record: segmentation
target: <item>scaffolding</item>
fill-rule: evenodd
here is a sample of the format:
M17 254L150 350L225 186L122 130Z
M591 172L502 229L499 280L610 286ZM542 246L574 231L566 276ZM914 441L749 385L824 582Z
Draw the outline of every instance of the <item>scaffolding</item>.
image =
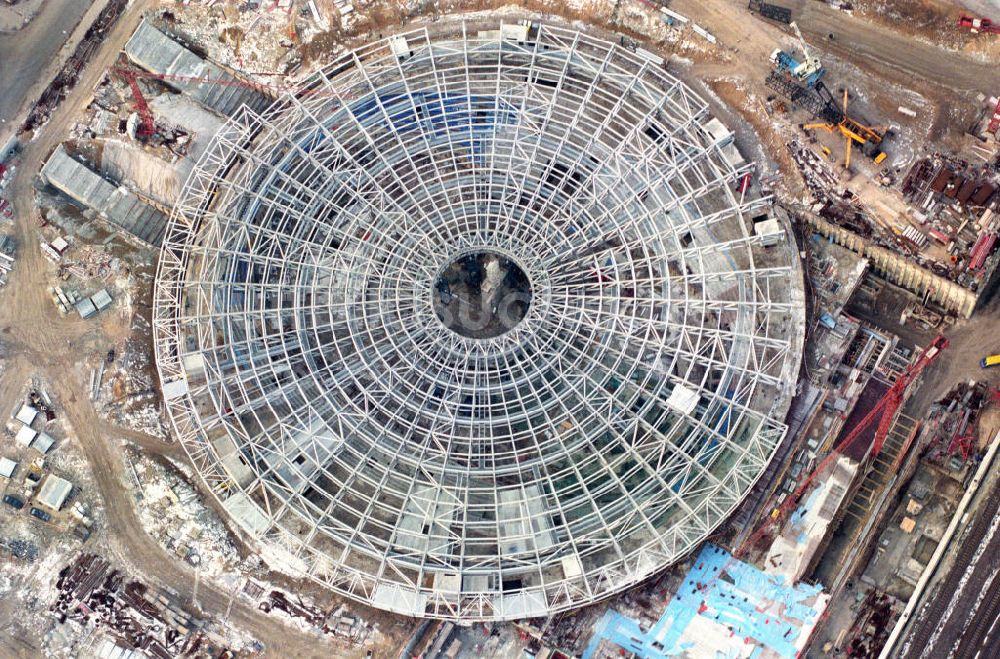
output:
M768 200L737 193L750 168L704 102L664 70L661 60L580 33L550 26L504 25L498 30L433 38L422 28L348 53L261 114L245 106L219 131L187 182L163 242L154 301L155 348L165 404L177 435L211 492L272 567L309 577L366 604L409 615L468 620L520 619L574 608L623 590L688 554L731 513L762 473L786 430L781 421L798 367L801 293L789 251L770 247L776 237L753 231L750 219L767 212Z

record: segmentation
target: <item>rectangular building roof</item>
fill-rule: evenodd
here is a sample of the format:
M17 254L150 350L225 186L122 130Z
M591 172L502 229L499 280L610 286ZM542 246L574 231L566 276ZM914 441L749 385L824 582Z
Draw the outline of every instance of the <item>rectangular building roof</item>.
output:
M127 43L124 50L129 59L142 68L154 73L172 76L166 83L224 116L231 115L242 106L246 105L255 111L260 112L269 106L271 101L266 95L246 86L240 85L235 77L216 65L203 59L177 41L144 20ZM223 84L191 81L190 79L207 79L223 81Z
M16 470L17 462L5 457L0 457L0 477L11 478Z
M698 393L677 383L674 387L666 403L671 408L686 415L691 415L694 411L699 401L699 397Z
M31 425L34 421L38 414L38 410L34 407L26 403L19 408L15 414L14 418L25 425Z
M12 236L4 234L5 235L0 235L0 254L13 258L16 252L17 245L15 240Z
M103 288L90 297L91 301L97 309L99 311L103 310L110 306L113 302L113 300L106 288Z
M58 511L66 501L72 489L72 483L60 477L49 474L44 481L36 498L36 502L41 505L54 511Z
M15 439L16 443L22 446L27 447L31 444L38 432L27 426L22 426L16 434Z
M98 310L90 298L84 298L75 303L75 308L82 319L87 319L97 314Z
M39 432L31 444L31 447L43 454L45 454L53 447L55 439L43 432Z
M69 243L64 238L60 236L53 240L50 244L51 247L60 254L66 251L69 247Z
M45 181L78 203L98 211L103 219L113 224L152 246L159 246L165 233L167 218L160 211L145 204L125 187L115 185L73 158L59 145L40 171Z

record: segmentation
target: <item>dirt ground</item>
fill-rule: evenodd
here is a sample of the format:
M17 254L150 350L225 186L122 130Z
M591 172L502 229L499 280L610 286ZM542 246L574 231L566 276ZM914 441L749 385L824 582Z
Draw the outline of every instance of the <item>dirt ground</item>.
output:
M983 449L995 438L1000 430L1000 406L995 405L984 410L979 417L977 430L978 442L978 448Z
M150 451L184 460L179 448L142 433L113 427L98 417L86 394L87 386L81 369L66 368L84 355L105 352L123 334L71 315L61 318L45 291L50 282L51 268L40 254L37 229L40 219L34 200L33 176L85 107L90 91L138 23L142 11L159 4L153 0L139 0L129 7L73 90L35 141L27 145L11 194L17 211L16 237L20 246L18 263L0 304L0 336L10 356L0 387L0 409L5 409L22 382L38 373L50 379L94 472L95 483L107 510L111 551L137 574L146 575L152 582L167 583L189 598L194 584L193 572L168 555L143 530L119 474L123 468L120 453L107 436L126 437ZM960 39L954 51L942 51L896 25L877 24L866 13L855 19L814 0L789 0L801 17L800 26L819 51L859 65L876 106L892 108L892 97L878 97L878 82L899 77L902 70L932 103L953 102L955 93L967 94L996 88L996 68L983 62L981 40ZM754 85L759 96L767 96L759 84L768 70L767 55L776 47L790 43L790 35L777 26L748 16L743 0L676 0L671 7L697 20L719 38L720 47L706 50L712 56L695 58L689 73L710 79L709 88L759 132L780 163L783 152L781 136L770 130L766 116L747 103L740 83ZM984 373L977 366L984 349L983 337L994 336L1000 313L1000 300L995 299L973 320L959 322L951 333L952 345L926 377L931 400L960 379L985 375L1000 386L1000 371ZM274 656L341 656L343 649L320 639L307 637L240 603L233 608L232 623L265 640ZM624 14L631 25L642 26L642 5L631 0L613 5L594 2L568 9L555 3L531 0L524 9L612 27ZM52 57L40 51L29 58L34 67L28 72L3 67L0 76L11 73L13 82L5 91L0 117L13 115ZM388 29L405 17L393 4L374 5L366 22L359 23L354 33L359 38ZM198 601L208 611L225 611L230 593L202 583ZM441 4L438 11L481 10L503 6L503 2L455 0ZM0 629L0 656L24 656L24 648ZM927 20L927 32L941 23L939 0L927 0L937 18ZM13 61L3 48L21 49L0 38L0 62ZM952 123L951 116L934 115L942 135ZM633 28L620 30L638 36Z
M979 58L985 61L1000 55L1000 41L988 35L977 35L956 27L956 20L963 14L1000 20L1000 4L993 0L965 0L958 2L951 0L854 0L854 14L876 25Z
M125 437L151 451L171 454L183 461L179 447L139 433L112 427L98 417L87 393L88 386L78 369L66 368L82 355L108 351L112 340L100 331L99 324L81 320L75 313L62 318L47 294L51 268L39 248L38 226L41 219L35 204L34 175L86 106L91 90L139 23L143 11L156 4L154 0L141 0L131 4L83 72L77 86L61 104L41 132L22 152L16 175L8 190L16 211L15 236L19 246L17 265L2 296L0 307L0 337L8 353L2 385L5 390L36 375L51 383L51 394L61 401L64 414L77 433L81 448L93 471L95 484L107 512L109 552L114 559L150 583L169 585L190 599L194 586L194 571L166 553L144 531L120 476L124 468L118 448L106 439L110 436ZM266 639L268 650L276 656L329 657L339 652L337 644L305 635L238 601L233 607L230 621L258 639ZM229 604L230 594L204 583L199 588L198 599L204 610L224 612ZM36 656L24 647L18 636L0 629L0 657Z
M956 47L973 41L972 36L955 30L950 32L941 28L954 23L959 13L954 2L945 0L853 0L854 14L876 24L907 34L935 39L945 45Z
M753 127L764 146L776 160L783 175L783 186L785 194L795 197L802 195L805 191L804 183L794 162L785 146L787 139L777 128L768 112L777 113L777 111L765 108L763 99L759 97L749 98L744 87L734 81L724 80L708 81L709 87L728 105L735 109L738 114Z
M8 4L0 5L0 32L10 32L25 28L27 24L39 13L45 3L45 0L14 0L13 4Z
M58 0L45 0L38 14L23 28L12 32L0 32L0 88L3 92L0 96L0 144L6 141L8 129L14 129L20 122L15 120L20 110L26 109L25 100L35 98L58 67L55 61L59 52L72 52L63 48L70 34L85 15L89 18L96 15L92 10L88 15L88 8L97 9L105 4L104 0L97 2L90 0L75 0L71 3Z
M822 58L825 53L833 54L887 80L899 79L905 85L927 82L949 89L995 93L997 74L986 55L973 49L969 52L943 50L939 43L912 38L902 23L886 27L861 17L855 17L814 0L787 0L781 4L791 8L795 19L810 45ZM768 54L779 42L791 44L793 37L790 30L783 29L776 24L748 15L745 3L740 0L676 0L671 7L699 22L715 34L723 46L733 47L747 56L740 59L747 64L766 67ZM941 33L946 34L955 29L952 21L940 27ZM911 4L913 0L897 0L900 6ZM975 45L985 40L972 40Z

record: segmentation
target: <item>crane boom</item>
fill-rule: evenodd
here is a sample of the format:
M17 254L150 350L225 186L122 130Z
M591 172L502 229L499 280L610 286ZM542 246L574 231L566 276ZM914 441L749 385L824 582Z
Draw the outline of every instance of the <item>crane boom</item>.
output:
M823 67L820 59L811 53L796 22L789 23L797 36L800 48L803 54L803 61L797 64L791 72L795 77L804 82L810 87L814 86L818 80L823 74Z
M843 441L839 442L787 497L733 551L724 568L714 573L707 583L697 586L701 590L707 592L713 588L716 581L729 567L731 563L739 560L775 526L783 522L794 509L815 480L836 462L848 447L858 440L863 432L879 416L879 424L871 450L871 455L878 455L907 388L940 353L950 342L943 336L939 334L921 354L915 362L900 375L885 396L866 415ZM997 390L997 400L1000 401L1000 390Z
M813 481L837 460L847 448L851 447L878 417L878 424L869 454L875 456L879 454L907 388L940 353L949 343L945 336L938 335L921 354L917 360L898 377L890 389L853 429L834 448L784 501L735 551L734 555L741 556L773 526L783 520L796 505Z
M351 99L355 97L351 94L341 93L335 90L310 86L306 84L275 84L244 80L236 78L219 78L151 72L144 69L132 67L114 67L114 71L123 76L158 80L165 83L169 86L176 88L180 85L192 85L205 84L247 88L267 95L275 99L286 93L304 96L314 96L322 98ZM255 75L279 76L284 74L276 73L259 73Z
M889 390L848 435L842 439L839 445L844 446L850 445L863 432L869 427L876 415L880 415L879 423L872 443L871 452L873 456L880 453L896 412L902 402L904 394L907 388L940 353L949 343L945 337L939 335L921 354L917 361L898 377Z
M811 60L812 58L807 45L799 28L796 21L794 21L789 24L793 29L797 37L802 51L807 61Z
M126 69L118 69L118 71L124 78L131 90L136 108L141 120L141 124L138 132L141 137L147 137L152 136L155 132L155 122L150 109L141 90L136 77L133 71Z
M852 134L846 135L845 158L844 165L845 169L849 169L853 142L855 138ZM848 116L847 112L848 108L848 91L845 86L843 93L843 113L846 121Z

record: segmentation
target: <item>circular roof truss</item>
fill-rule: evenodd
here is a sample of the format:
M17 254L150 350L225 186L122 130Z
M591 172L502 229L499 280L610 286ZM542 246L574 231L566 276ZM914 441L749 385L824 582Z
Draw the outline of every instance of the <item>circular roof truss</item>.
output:
M759 477L786 429L774 416L786 409L790 392L782 385L798 367L792 309L793 269L786 250L768 249L749 221L766 202L740 199L738 184L750 170L704 102L654 60L578 32L547 26L503 28L434 42L423 29L372 44L342 58L260 116L244 108L221 129L193 172L177 204L162 252L155 298L156 353L167 409L181 442L222 506L273 566L310 577L367 604L412 615L484 620L533 617L575 607L624 589L683 556L723 521Z

